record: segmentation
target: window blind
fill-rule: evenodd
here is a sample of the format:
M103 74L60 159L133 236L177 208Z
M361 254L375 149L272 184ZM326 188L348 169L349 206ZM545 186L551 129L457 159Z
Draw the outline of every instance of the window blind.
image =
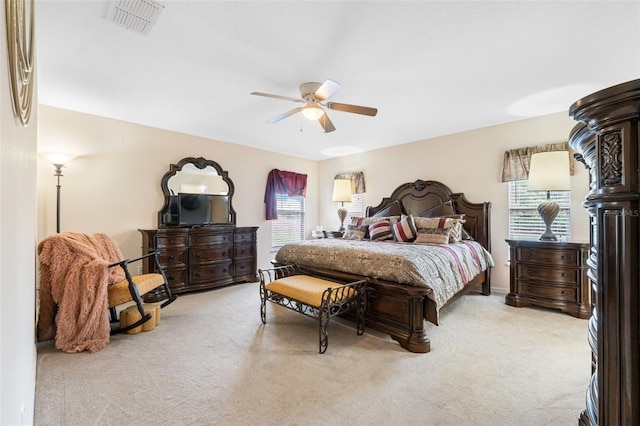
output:
M289 196L285 194L276 194L276 200L278 219L271 221L271 246L275 249L280 247L288 243L304 240L304 230L305 198L301 196Z
M546 199L546 192L542 191L527 191L527 180L509 181L509 239L534 238L539 238L546 228L544 223L537 212L537 206ZM570 240L571 236L570 215L570 191L550 191L550 198L559 204L560 208L560 212L554 221L551 227L553 233L560 238L566 240Z

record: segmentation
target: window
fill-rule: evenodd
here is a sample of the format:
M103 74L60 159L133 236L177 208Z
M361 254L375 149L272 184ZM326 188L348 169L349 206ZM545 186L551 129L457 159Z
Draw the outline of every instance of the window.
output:
M509 181L509 239L533 238L537 239L545 230L545 225L537 211L537 207L539 203L546 199L546 192L542 191L531 192L527 191L527 180ZM564 240L570 240L571 236L570 217L570 191L550 191L550 198L559 204L560 208L560 212L554 221L551 227L554 234Z
M301 196L292 196L290 197L286 194L276 194L276 199L278 219L271 221L271 245L273 249L277 249L285 244L304 240L304 232L305 226L304 222L305 206L305 199Z

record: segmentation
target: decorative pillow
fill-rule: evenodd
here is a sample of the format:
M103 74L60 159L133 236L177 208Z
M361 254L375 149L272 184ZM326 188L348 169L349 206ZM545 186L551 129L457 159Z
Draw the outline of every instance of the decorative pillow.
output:
M398 200L396 200L383 209L375 213L372 217L379 217L400 216L402 213L400 203Z
M450 229L449 235L450 237L449 243L461 242L463 235L463 231L464 215L453 215L449 216L445 216L430 218L418 217L414 218L414 221L418 230L435 228Z
M451 228L422 228L418 229L418 233L414 242L414 243L419 244L429 243L442 244L448 244L450 239Z
M368 229L370 238L373 241L381 241L395 238L394 237L389 220L382 220L369 225Z
M392 229L394 236L395 240L401 242L409 242L413 240L416 236L417 232L415 225L414 220L412 216L403 216L401 220L393 225L392 224Z
M454 209L453 204L451 200L450 200L429 209L417 215L417 216L422 217L437 217L442 216L455 215L456 213Z
M362 240L365 238L365 234L368 227L364 226L348 225L346 230L342 238L352 240Z

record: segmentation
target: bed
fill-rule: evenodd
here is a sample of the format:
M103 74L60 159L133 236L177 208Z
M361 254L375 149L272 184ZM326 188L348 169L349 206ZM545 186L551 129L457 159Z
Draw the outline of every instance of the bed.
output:
M474 203L467 200L463 193L453 193L443 182L418 180L399 186L376 206L367 206L365 218L349 218L348 239L329 239L309 240L283 246L278 252L275 259L279 264L294 263L309 274L346 282L367 278L369 282L367 289L366 326L388 334L409 352L428 353L431 346L425 327L425 320L437 324L439 309L470 291L477 291L489 296L491 267L490 202ZM410 216L418 222L422 216L435 217L450 213L451 207L455 214L446 217L463 217L461 227L464 237L451 244L420 244L391 241L371 241L368 236L362 240L353 237L355 230L367 228L356 226L361 222L369 224L381 217L391 217L393 223ZM425 259L432 254L423 254L424 250L439 250L441 259L432 266ZM443 268L445 252L449 259L455 259L458 264ZM472 257L468 265L461 265L462 251ZM429 277L421 273L426 269L435 269ZM453 275L442 279L447 282L441 283L436 276ZM413 263L406 258L414 258Z

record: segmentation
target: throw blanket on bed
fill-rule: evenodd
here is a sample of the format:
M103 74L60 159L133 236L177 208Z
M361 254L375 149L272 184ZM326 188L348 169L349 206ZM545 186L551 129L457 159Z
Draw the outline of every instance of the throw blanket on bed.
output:
M118 246L105 234L87 234L67 232L50 236L41 241L38 246L40 268L39 311L37 331L39 341L49 340L55 337L55 344L57 348L66 352L97 351L103 348L108 344L110 336L110 326L108 312L107 285L126 279L122 268L108 268L108 265L120 261L123 257Z
M429 289L428 295L436 304L436 308L440 309L447 301L479 273L494 265L493 259L488 251L475 241L468 241L452 244L419 244L388 242L378 242L337 239L319 239L284 245L276 255L276 261L283 263L296 263L302 267L314 267L350 273L415 286L423 286Z

